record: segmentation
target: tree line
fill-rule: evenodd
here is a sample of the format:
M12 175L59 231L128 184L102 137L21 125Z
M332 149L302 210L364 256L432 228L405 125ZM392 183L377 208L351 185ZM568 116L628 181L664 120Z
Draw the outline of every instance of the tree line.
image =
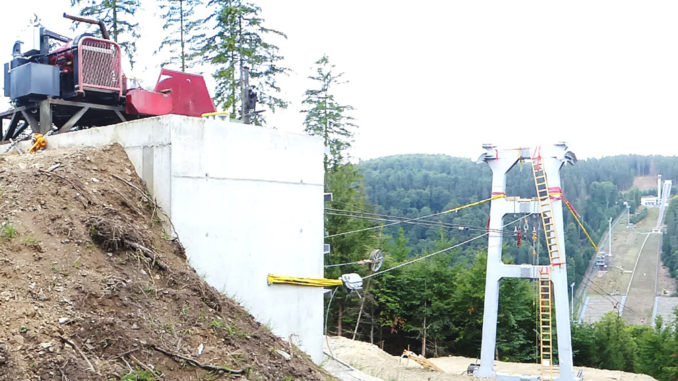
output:
M281 90L277 82L278 78L290 70L281 64L283 57L274 41L287 38L283 32L265 25L265 21L261 16L261 8L251 2L240 0L159 0L151 2L144 2L158 7L162 13L164 38L155 54L167 57L163 64L184 70L197 67L212 68L212 77L217 85L213 99L216 107L229 111L231 118L242 119L242 109L238 107L244 91L253 90L256 94L257 102L270 112L287 107L288 101L281 97ZM137 41L142 38L136 16L142 4L142 0L71 0L71 5L80 15L102 20L110 30L111 38L119 44L131 65L135 65ZM261 113L255 113L250 116L253 124L266 125L266 116ZM243 74L246 67L249 74L249 88L243 89Z
M384 216L396 216L414 218L440 213L453 207L489 198L492 176L486 165L476 164L469 160L442 155L398 155L361 162L359 167L363 175L367 195L377 214ZM656 194L656 190L642 192L632 186L634 177L660 173L667 179L678 179L678 160L672 157L625 155L580 161L574 166L564 166L561 171L561 181L564 194L574 208L585 228L596 243L608 227L608 219L617 217L629 207L632 221L642 219L646 212L640 205L641 195ZM442 228L455 239L462 241L483 230L487 224L489 208L485 205L437 216L434 223L408 223L386 226L383 235L395 238L401 226L409 243L410 255L417 255L432 247ZM539 216L532 216L507 228L504 234L505 256L515 263L547 263L546 248L543 242ZM595 250L569 211L563 207L570 282L581 283ZM535 191L529 163L517 165L507 176L507 195L518 195L522 197L534 197ZM463 256L483 246L482 240L471 244ZM538 242L532 240L533 232L537 233ZM511 216L506 216L505 222L511 221Z
M662 244L662 256L661 256L663 264L668 267L672 277L676 278L678 275L678 198L673 197L670 201L665 217L664 222L666 226L666 232L663 237Z

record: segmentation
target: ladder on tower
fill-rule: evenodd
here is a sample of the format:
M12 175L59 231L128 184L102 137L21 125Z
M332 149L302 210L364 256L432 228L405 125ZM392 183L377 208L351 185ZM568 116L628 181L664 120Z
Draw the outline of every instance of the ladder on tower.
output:
M550 266L543 266L538 269L539 277L539 317L540 349L540 364L541 380L554 380L553 359L552 321L552 292L550 270Z
M561 258L561 254L557 232L554 221L552 203L545 171L541 162L540 153L532 158L532 167L537 195L544 231L545 238L551 266L563 265Z

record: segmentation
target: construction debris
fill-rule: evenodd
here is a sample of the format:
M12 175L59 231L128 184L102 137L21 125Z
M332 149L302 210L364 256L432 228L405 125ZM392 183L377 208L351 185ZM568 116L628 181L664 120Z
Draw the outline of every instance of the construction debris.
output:
M406 349L405 349L400 357L411 359L421 365L425 368L435 371L442 372L442 370L424 357Z

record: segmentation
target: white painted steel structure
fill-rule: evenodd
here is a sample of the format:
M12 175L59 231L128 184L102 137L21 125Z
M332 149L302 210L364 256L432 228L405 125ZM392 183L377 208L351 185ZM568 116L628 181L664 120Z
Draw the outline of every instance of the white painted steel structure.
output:
M506 214L517 213L538 213L539 209L538 201L533 199L530 207L516 208L513 198L499 198L491 201L488 246L487 270L485 290L481 360L479 369L475 372L475 376L502 379L512 379L511 375L504 377L495 373L494 365L500 281L504 278L517 278L538 279L538 266L504 264L502 260L503 226L503 219ZM567 275L562 208L562 201L558 198L552 198L553 221L557 232L561 253L559 258L563 265L552 266L551 270L556 318L559 367L559 380L577 380L574 372L572 356ZM529 148L513 149L500 149L490 145L486 145L479 161L489 164L493 174L492 195L506 194L506 173L510 170L521 160L531 160L534 151ZM550 188L560 188L560 170L564 163L572 164L577 160L564 144L557 144L550 147L541 147L541 163L544 167Z

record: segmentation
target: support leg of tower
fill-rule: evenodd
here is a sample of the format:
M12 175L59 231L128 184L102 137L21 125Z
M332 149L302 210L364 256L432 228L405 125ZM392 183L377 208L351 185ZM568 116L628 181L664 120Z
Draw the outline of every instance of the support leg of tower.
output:
M575 375L573 367L572 349L571 345L570 312L568 293L568 283L567 278L566 265L552 267L551 276L553 287L554 301L556 320L559 369L559 380L575 380Z
M486 277L485 293L482 336L481 357L480 366L474 375L478 377L494 378L495 374L494 365L494 360L496 345L497 319L498 313L499 291L499 278L488 273Z

